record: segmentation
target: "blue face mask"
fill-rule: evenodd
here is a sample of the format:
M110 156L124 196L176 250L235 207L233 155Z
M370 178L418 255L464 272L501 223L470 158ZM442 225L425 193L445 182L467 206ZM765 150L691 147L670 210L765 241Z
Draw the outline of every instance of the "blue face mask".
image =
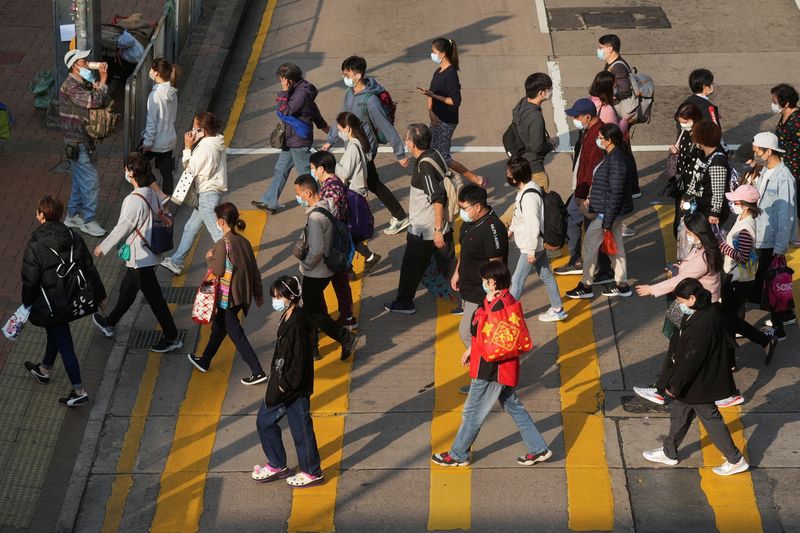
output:
M482 287L484 291L484 292L488 294L490 291L490 289L484 280L482 283Z
M684 314L691 316L695 311L686 305L682 303L679 303L679 307Z
M431 54L431 58L433 62L437 64L441 64L442 60L442 58L436 55L436 54L432 52Z
M318 182L319 182L319 178L316 174L314 169L312 167L310 170L310 175Z
M90 83L94 83L94 77L90 69L83 67L82 66L79 70L79 75L84 79Z
M273 298L272 301L272 305L273 309L277 312L281 312L285 310L288 306L285 300L281 299L277 299Z
M602 141L599 137L597 138L596 139L596 144L599 149L604 150L604 148L602 145Z
M463 209L460 209L459 215L462 221L467 223L472 222L472 218L467 214L466 210L462 208Z
M597 48L596 52L598 59L605 61L606 57L606 54L604 49Z
M296 200L299 205L303 207L308 207L308 202L300 197L296 195Z

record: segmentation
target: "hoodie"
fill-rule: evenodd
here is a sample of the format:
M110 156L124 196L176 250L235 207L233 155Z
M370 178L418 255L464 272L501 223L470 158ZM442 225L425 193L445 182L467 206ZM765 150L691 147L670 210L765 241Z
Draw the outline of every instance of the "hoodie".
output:
M157 153L170 152L175 148L177 136L175 128L175 122L178 108L177 91L169 82L154 84L148 98L146 127L142 134L143 138L143 146L147 147L152 151Z
M308 253L305 259L300 262L300 271L304 277L317 278L329 278L333 276L333 272L326 265L324 259L328 252L333 236L334 227L328 217L321 213L313 211L317 208L324 209L333 214L335 210L330 199L320 198L317 205L306 207L307 223L304 229L305 237L308 247Z
M189 171L194 177L198 193L215 191L223 193L227 191L227 174L225 144L223 135L219 134L213 137L203 137L191 150L187 149L183 150L182 158L184 169Z
M544 157L554 149L548 141L549 136L546 130L542 110L540 106L529 102L527 98L523 97L514 108L512 114L512 119L517 128L519 135L525 146L525 152L521 155L529 161L533 173L544 172Z
M329 126L322 116L315 102L318 91L313 84L301 78L298 82L291 86L288 91L279 91L276 98L277 108L280 113L294 117L310 125L316 125L319 129L324 129ZM284 148L302 148L311 146L313 139L313 126L311 130L311 137L306 139L299 135L290 124L285 123L285 131ZM332 128L334 133L337 128Z
M392 146L393 152L398 159L406 158L404 144L396 129L384 112L383 106L378 95L386 90L374 79L365 77L364 82L366 86L362 91L355 93L353 88L348 88L345 93L344 101L341 110L354 113L360 120L370 143L371 151L371 156L373 160L378 150L378 137L376 131L382 133L388 144ZM332 146L338 142L339 138L336 128L331 128L326 142Z

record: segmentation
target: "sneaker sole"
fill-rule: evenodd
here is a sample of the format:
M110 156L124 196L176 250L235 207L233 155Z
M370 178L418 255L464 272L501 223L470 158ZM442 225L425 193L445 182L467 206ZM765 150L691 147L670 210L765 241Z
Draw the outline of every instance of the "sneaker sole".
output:
M603 295L607 297L620 297L627 298L632 296L632 292L622 293L621 292L607 293L604 292Z
M658 405L664 405L665 401L663 400L659 401L656 399L642 394L635 390L634 389L634 393L641 398L642 398Z
M534 460L529 460L523 461L517 460L516 462L521 465L526 466L531 466L546 461L552 457L553 453L550 449L548 452Z
M416 309L408 310L401 310L391 309L384 305L384 309L392 313L411 315L416 313Z
M92 317L92 321L93 323L100 331L106 338L113 338L114 334L113 331L110 335L103 326L99 324L95 318L94 314Z
M750 469L749 468L749 464L744 467L741 467L736 469L729 472L722 472L717 469L718 468L713 468L712 471L716 474L720 476L729 476L745 472Z
M594 296L593 292L588 294L574 295L567 294L566 296L572 299L592 299Z
M287 469L286 470L279 472L265 478L256 478L251 475L253 480L259 483L267 483L279 480L285 479L294 475L294 471Z
M244 385L249 386L258 384L263 382L267 380L269 376L265 375L264 377L252 382L245 382L243 378L240 382Z
M206 373L208 369L205 369L201 366L193 359L191 353L187 354L187 357L190 362L195 368L203 373Z
M61 402L63 401L59 400L58 404L66 408L70 408L79 407L81 406L89 403L89 399L87 397L86 400L78 403L74 403L70 404L66 402Z
M646 461L656 464L663 464L669 466L674 466L678 464L678 460L673 462L670 460L658 460L649 458L643 453L642 455Z
M583 273L583 271L581 270L573 270L564 272L553 271L557 275L579 275Z
M441 463L434 460L432 460L433 463L439 466L446 467L465 467L470 466L470 462L466 462L446 463Z
M286 484L294 488L304 488L322 484L325 482L325 479L326 478L322 477L315 480L302 485L298 484L292 484L288 483Z
M742 399L734 402L722 405L715 402L715 405L719 408L726 408L735 406L740 405L744 403L744 399Z
M182 347L183 346L182 342L180 342L168 347L165 349L154 349L156 348L150 346L149 351L156 353L166 353L177 349Z
M181 275L182 271L182 269L175 269L162 263L162 264L159 265L161 266L170 272L177 276Z
M566 315L562 317L549 317L545 315L538 315L538 320L542 322L556 322L565 320L567 317Z

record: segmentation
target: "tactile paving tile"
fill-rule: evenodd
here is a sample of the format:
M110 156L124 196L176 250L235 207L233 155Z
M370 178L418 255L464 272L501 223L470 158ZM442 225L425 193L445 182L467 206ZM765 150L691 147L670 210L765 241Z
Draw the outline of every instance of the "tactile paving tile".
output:
M163 333L159 330L150 330L132 329L128 345L128 351L135 351L146 350L161 339ZM183 341L185 338L187 330L183 329L178 329L178 337Z
M27 528L34 514L41 492L41 484L35 487L22 485L16 482L0 483L0 524L21 528Z
M162 292L167 303L182 305L191 304L193 303L199 287L195 286L171 287L161 286Z

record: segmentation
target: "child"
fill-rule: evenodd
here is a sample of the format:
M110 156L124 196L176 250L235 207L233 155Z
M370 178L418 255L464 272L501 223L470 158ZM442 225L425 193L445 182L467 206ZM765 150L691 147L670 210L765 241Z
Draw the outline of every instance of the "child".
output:
M285 479L290 486L299 487L321 484L323 480L320 458L310 413L310 397L313 391L314 372L311 343L312 328L299 304L301 299L301 285L297 277L282 276L273 283L270 290L273 309L278 312L283 312L278 329L278 334L264 401L257 414L257 430L268 462L263 465L255 465L252 475L253 479L264 482ZM298 473L290 477L292 472L288 469L285 449L282 440L279 422L285 415L296 447L299 466Z
M512 304L517 302L508 292L511 280L511 274L503 261L490 261L481 268L480 273L484 290L487 294L483 307L478 308L472 318L471 327L472 343L462 356L462 364L470 366L471 383L462 416L462 423L449 452L437 453L432 456L432 461L443 466L468 466L470 462L470 449L495 401L499 401L501 406L511 415L517 425L528 450L527 454L517 459L517 463L528 466L545 461L552 455L529 414L520 401L515 389L518 383L519 367L519 358L515 357L498 363L488 362L480 352L482 344L473 340L478 336L477 325L481 313L496 312L502 309L506 302Z

